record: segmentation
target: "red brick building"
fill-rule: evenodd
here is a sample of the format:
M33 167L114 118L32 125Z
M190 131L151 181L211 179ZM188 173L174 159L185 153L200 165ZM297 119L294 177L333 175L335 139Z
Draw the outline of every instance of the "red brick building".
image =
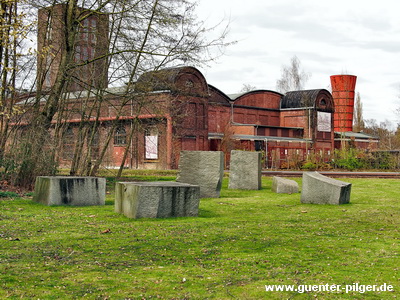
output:
M266 153L264 167L291 167L305 160L309 154L316 155L322 160L328 161L333 153L335 146L340 148L346 137L350 137L350 141L355 142L357 147L376 148L377 140L371 140L370 136L363 134L348 132L338 132L334 125L335 119L335 101L329 91L320 89L288 92L284 95L273 91L265 90L256 90L241 94L227 95L215 87L208 85L203 75L196 69L192 67L182 67L144 74L137 83L138 91L145 82L147 92L152 92L151 97L164 100L164 107L170 107L164 113L165 118L170 121L170 126L166 129L169 134L163 135L167 140L158 139L159 154L161 161L135 158L136 166L162 168L176 168L181 150L215 151L219 150L224 151L228 162L230 150L239 149L254 151L261 151ZM164 154L166 159L161 159Z
M99 122L92 153L95 157L118 118L118 124L114 131L114 137L108 148L104 165L108 167L119 167L122 162L127 144L130 143L124 166L128 168L151 169L165 169L178 168L180 150L212 151L224 151L228 164L230 150L237 149L264 152L264 168L288 168L296 166L306 159L308 155L315 155L328 162L335 148L340 147L345 136L351 141L371 146L376 144L368 136L350 132L336 133L340 138L335 140L335 102L330 92L324 89L320 89L288 92L284 95L273 91L265 90L256 90L240 94L228 95L208 84L200 71L192 67L179 67L143 74L136 84L127 102L124 88L108 88L101 108L99 117L86 119L85 122ZM69 113L62 112L67 118L63 121L66 127L60 158L61 164L67 166L71 160L79 126L82 121L82 113L74 109L84 100L88 102L97 100L95 94L83 93L69 93Z
M310 155L315 155L322 160L328 161L335 148L349 142L364 148L376 145L376 140L372 143L369 136L351 133L352 112L351 107L354 103L355 76L341 75L332 78L333 92L337 100L325 89L294 91L283 94L267 90L257 90L239 94L229 95L208 84L201 72L194 67L180 67L145 73L138 80L133 89L126 87L108 88L99 101L96 91L107 87L107 59L98 59L86 64L94 57L106 57L108 46L108 16L81 9L82 23L73 44L75 67L69 77L65 97L67 104L56 114L57 126L52 130L55 134L62 127L62 144L58 153L61 165L70 166L76 148L80 125L94 123L99 124L91 134L90 154L95 160L102 148L107 149L103 164L108 167L118 167L122 165L128 168L155 169L169 169L178 167L180 151L185 150L212 151L225 151L227 164L230 151L236 149L264 152L264 167L269 168L293 167L305 160ZM39 10L38 52L45 55L38 56L38 81L45 91L54 85L62 56L67 46L62 37L65 33L65 4ZM93 108L100 113L94 117L88 108ZM111 143L106 142L110 134L114 134Z
M277 167L286 166L304 160L308 154L317 150L327 156L331 154L333 147L333 120L331 116L334 107L332 97L327 90L312 90L292 92L283 95L276 92L265 90L259 90L246 93L227 96L211 86L210 90L209 127L210 149L230 151L223 144L227 134L236 142L231 147L248 150L262 151L267 153L267 158L264 167Z

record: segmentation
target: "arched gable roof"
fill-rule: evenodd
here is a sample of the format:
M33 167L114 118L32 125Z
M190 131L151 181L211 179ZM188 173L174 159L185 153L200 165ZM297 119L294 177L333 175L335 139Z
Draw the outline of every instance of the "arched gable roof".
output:
M161 91L166 90L186 94L200 96L208 96L208 86L205 78L199 70L193 67L187 66L184 67L168 68L156 71L152 71L145 73L139 77L135 87L135 91L140 92Z
M288 92L282 97L281 102L281 109L290 109L312 107L321 111L334 112L334 103L333 98L330 92L325 89L314 89L312 90L308 90L294 91Z
M270 90L258 89L259 90L255 90L244 92L233 94L229 94L228 96L233 100L239 100L240 98L254 94L267 93L271 93L277 95L282 96L284 95L280 93L275 91Z
M234 101L234 105L239 105L259 108L276 109L280 109L280 100L283 95L277 92L269 90L254 90L248 92L237 94L230 95L230 98Z

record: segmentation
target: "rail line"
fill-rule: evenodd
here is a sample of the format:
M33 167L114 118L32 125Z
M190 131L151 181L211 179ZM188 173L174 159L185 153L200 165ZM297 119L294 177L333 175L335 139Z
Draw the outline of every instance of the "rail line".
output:
M328 171L317 171L321 174L329 177L336 178L344 177L345 178L396 178L400 179L400 172L350 172ZM262 170L262 176L270 176L293 177L302 177L303 171L288 171L282 170L276 171Z

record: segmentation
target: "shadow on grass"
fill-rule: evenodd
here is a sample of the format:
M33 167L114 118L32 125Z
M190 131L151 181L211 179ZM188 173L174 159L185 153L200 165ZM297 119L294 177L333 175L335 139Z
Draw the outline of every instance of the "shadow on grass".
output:
M220 216L220 214L217 214L215 211L203 209L199 209L198 219L199 218L216 218Z
M115 201L113 200L106 200L105 203L106 206L113 205L115 204Z
M244 198L257 195L262 195L266 192L270 192L272 190L268 187L262 187L262 188L258 190L254 190L234 189L229 189L227 188L222 190L220 197L221 198Z

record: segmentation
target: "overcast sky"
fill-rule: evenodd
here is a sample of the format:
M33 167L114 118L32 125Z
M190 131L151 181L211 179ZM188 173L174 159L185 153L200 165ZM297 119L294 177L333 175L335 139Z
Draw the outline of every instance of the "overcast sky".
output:
M227 94L239 92L246 83L261 89L276 90L276 81L281 78L282 65L289 65L291 58L295 55L300 59L302 69L306 72L311 73L311 77L306 84L305 89L324 88L330 90L330 75L348 74L357 76L356 92L360 93L363 105L364 119L375 119L379 122L387 119L396 124L400 118L394 112L400 105L400 2L396 0L338 0L332 1L318 0L199 0L198 17L210 24L214 24L223 18L230 19L230 30L229 39L239 42L227 48L223 57L208 67L200 68L208 83L216 87Z

